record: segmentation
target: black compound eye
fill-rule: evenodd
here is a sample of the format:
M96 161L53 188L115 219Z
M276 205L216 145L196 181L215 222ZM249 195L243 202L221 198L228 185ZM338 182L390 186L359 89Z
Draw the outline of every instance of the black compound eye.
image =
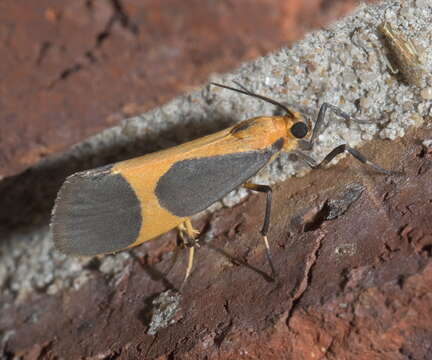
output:
M301 122L296 122L291 128L291 132L294 137L299 138L303 138L307 135L308 131L309 130L307 125L305 123Z

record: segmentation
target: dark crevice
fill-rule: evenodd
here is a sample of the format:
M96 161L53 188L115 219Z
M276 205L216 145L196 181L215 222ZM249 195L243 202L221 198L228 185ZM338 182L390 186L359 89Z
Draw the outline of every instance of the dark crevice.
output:
M111 35L113 26L117 23L135 36L139 33L138 26L131 21L127 13L124 9L120 0L111 0L111 4L113 11L112 15L108 21L105 27L96 37L96 42L94 48L90 52L102 46L103 42L107 40Z
M89 61L89 63L93 63L92 64L97 62L97 58L94 55L92 51L87 51L85 54L86 57Z
M82 65L78 63L77 63L63 71L60 75L59 81L60 80L64 80L66 79L73 74L81 70L82 69Z
M36 65L39 66L41 65L48 52L52 45L50 42L46 41L43 41L41 45L39 51L36 61Z
M49 90L54 88L57 84L58 82L63 81L69 78L70 76L83 69L83 65L79 63L77 63L67 68L60 73L59 77L50 83L47 88L49 89Z
M220 347L222 344L224 340L229 333L233 325L233 322L231 318L229 322L229 323L218 331L216 332L218 333L214 338L214 342L217 347Z
M229 301L225 300L224 305L223 305L226 312L228 314L230 313L229 308L228 302Z
M327 202L324 203L324 204L318 212L314 215L312 219L304 224L304 232L314 231L320 228L321 226L326 220L330 213L330 207L329 207Z
M319 5L319 8L321 12L326 13L331 9L332 9L336 6L335 5L333 0L322 0Z
M121 0L111 0L111 3L115 13L114 16L115 20L119 21L122 27L129 31L134 35L136 35L139 33L139 29L137 25L131 21L129 16L125 10L122 4Z
M101 261L99 258L95 257L94 257L84 266L84 270L85 269L92 271L99 271L101 265Z
M115 351L114 350L111 354L104 358L104 360L114 360L120 358L121 354L121 349L119 350Z
M11 360L16 358L15 355L16 354L12 352L7 350L4 350L2 356L5 360Z
M432 257L432 244L428 244L428 245L423 246L421 250L421 252L425 254L428 257Z
M93 51L101 47L103 44L111 35L112 28L116 21L116 16L114 13L109 19L106 24L104 28L101 32L97 34L95 42L95 44L91 50L89 51Z
M350 272L349 268L345 268L343 269L342 269L340 274L342 279L341 280L339 284L339 285L341 292L344 292L347 285L350 279Z
M422 158L426 157L427 153L427 149L428 150L426 147L422 146L422 147L418 153L416 153L416 157L421 159Z
M49 353L51 350L53 345L53 341L52 340L47 343L48 344L43 345L38 358L36 359L41 359L48 358Z
M86 0L85 5L88 10L92 12L94 10L93 1L94 0Z
M94 48L98 48L101 47L104 41L107 40L110 35L110 30L105 30L101 32L96 36L96 44Z
M95 50L99 49L103 44L103 43L109 39L112 33L113 26L118 23L123 28L135 36L137 36L139 32L138 26L132 22L129 16L123 6L121 0L111 0L110 2L113 12L106 24L103 30L96 35L95 43L92 48L84 52L83 58L88 59L88 64L92 64L96 63L98 59L95 55ZM76 61L75 64L67 68L60 73L59 77L48 86L48 89L52 89L58 82L68 79L70 76L83 69L86 66L80 61ZM38 66L42 62L43 58L51 45L50 43L43 43L38 58L37 62ZM86 0L85 5L89 11L93 12L93 0Z
M398 274L397 280L397 284L400 288L402 291L406 278L407 277L402 274L400 274L399 276Z

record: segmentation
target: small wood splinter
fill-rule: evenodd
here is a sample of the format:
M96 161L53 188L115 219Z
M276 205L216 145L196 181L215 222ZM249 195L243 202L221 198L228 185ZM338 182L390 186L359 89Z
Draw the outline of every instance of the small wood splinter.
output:
M378 26L377 29L384 41L388 58L386 60L387 66L392 74L400 74L404 82L421 88L428 82L432 81L430 73L426 68L422 61L420 52L412 41L399 31L395 30L391 23L385 21Z

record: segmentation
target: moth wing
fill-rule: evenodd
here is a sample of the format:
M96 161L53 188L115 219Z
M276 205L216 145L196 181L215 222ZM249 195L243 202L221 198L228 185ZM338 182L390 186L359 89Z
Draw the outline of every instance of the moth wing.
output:
M93 255L111 252L125 248L136 240L139 233L142 221L140 203L133 189L121 174L111 172L110 165L97 169L76 173L67 178L60 190L53 210L51 226L55 244L63 253L82 255Z
M281 138L266 149L227 154L215 156L186 159L174 163L164 175L158 181L155 192L161 206L173 214L180 217L187 217L195 214L207 208L237 187L244 183L266 165L276 153L280 151L283 142Z

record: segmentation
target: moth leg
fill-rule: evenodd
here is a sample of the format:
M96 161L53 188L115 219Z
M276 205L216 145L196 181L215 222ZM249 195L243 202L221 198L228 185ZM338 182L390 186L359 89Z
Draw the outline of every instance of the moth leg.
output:
M253 184L248 182L243 185L246 188L253 191L261 192L266 194L266 207L263 224L262 228L260 232L262 236L265 246L266 250L266 254L271 270L273 279L277 277L277 274L272 260L272 256L268 241L267 234L269 230L270 222L271 211L272 199L272 190L270 186L264 185Z
M312 135L309 141L304 141L306 151L312 149L313 144L318 135L321 133L321 129L324 123L324 120L328 111L330 111L341 117L347 121L354 121L358 123L371 123L366 120L361 120L351 116L343 111L338 107L328 103L323 103L320 107L316 121L314 126L312 130Z
M200 233L198 230L194 229L190 220L191 219L187 219L183 224L185 225L186 233L189 239L191 239L193 243L194 246L195 244L198 248L199 247L198 240L197 238Z
M184 222L178 225L179 235L182 241L182 246L188 248L188 264L186 270L185 276L182 283L180 287L180 292L186 283L188 278L190 275L193 266L193 262L195 250L195 246L199 246L197 242L197 238L196 238L200 231L195 230L192 225L190 219L186 219Z
M313 169L317 169L322 167L326 165L334 159L338 155L343 153L347 153L353 156L357 160L366 165L372 168L376 171L383 174L388 175L396 175L397 173L392 171L386 170L377 165L368 159L358 151L352 148L346 144L342 144L333 149L321 162L317 163L314 159L307 155L301 152L297 151L295 152L299 157L302 160L310 167Z

